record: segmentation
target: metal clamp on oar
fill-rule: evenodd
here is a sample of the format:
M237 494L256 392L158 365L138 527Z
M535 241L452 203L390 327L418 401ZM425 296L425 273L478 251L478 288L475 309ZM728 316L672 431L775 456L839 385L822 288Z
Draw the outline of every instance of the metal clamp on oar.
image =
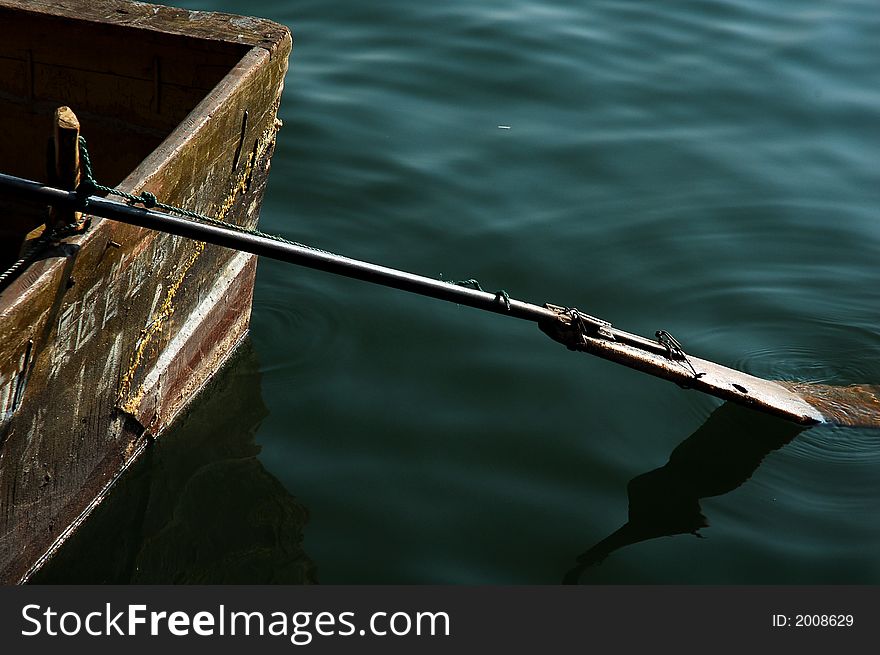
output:
M682 362L694 373L694 378L698 379L706 373L698 373L688 358L680 342L668 332L664 330L658 330L654 333L659 343L665 347L667 351L667 357L672 360Z
M586 314L574 308L569 308L546 303L544 307L554 312L557 320L549 321L539 321L539 328L546 334L556 341L564 345L571 350L585 350L587 337L615 340L615 336L610 322Z

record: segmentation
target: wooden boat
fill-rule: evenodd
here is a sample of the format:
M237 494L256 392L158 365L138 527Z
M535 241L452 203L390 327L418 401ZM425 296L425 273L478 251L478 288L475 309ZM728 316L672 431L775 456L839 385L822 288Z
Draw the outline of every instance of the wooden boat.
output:
M154 437L168 427L241 342L248 329L256 260L255 256L94 217L88 230L43 246L33 261L5 279L0 303L0 583L26 582L100 501L112 484ZM120 0L0 0L0 170L32 179L47 179L47 141L57 107L70 106L78 116L98 181L135 194L147 189L165 202L250 227L256 224L279 124L276 116L292 41L286 27L261 19L183 10ZM23 240L46 220L46 208L0 196L4 220L0 240L0 274L17 258Z

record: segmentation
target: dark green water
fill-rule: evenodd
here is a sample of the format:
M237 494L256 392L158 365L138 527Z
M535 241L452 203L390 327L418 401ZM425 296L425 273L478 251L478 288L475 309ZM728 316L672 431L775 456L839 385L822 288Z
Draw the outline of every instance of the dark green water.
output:
M693 353L768 378L880 384L880 9L875 0L744 0L654 3L485 0L481 2L189 0L174 4L267 16L293 28L295 43L262 228L330 250L443 279L474 278L523 300L573 305L643 335L667 328ZM202 470L246 452L247 475L224 469L226 483L266 510L263 533L246 517L228 521L208 548L197 538L199 517L215 528L221 495L210 485L194 492L186 467L168 487L189 490L156 502L159 517L126 542L113 573L92 572L93 580L318 580L325 583L558 583L566 574L585 583L880 583L880 432L830 427L798 430L599 360L568 352L525 323L265 261L260 264L252 325L254 352L231 373L232 396L262 398L266 412L199 412L157 449L156 461L175 461L174 446L213 432L237 446L205 458ZM98 515L53 573L68 580L107 555ZM156 537L182 516L193 524L157 550ZM630 525L597 547L575 571L576 558L626 524L631 499ZM210 549L227 540L236 545L225 560ZM137 474L149 478L169 469L148 464Z

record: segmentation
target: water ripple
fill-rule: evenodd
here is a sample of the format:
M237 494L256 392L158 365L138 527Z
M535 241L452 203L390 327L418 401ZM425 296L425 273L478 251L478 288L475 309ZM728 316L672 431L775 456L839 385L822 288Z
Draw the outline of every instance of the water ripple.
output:
M342 328L342 322L336 307L331 303L322 301L314 295L303 292L293 293L289 292L267 298L262 294L255 299L252 318L252 331L255 342L264 354L261 361L261 372L279 380L299 377L320 363L336 345ZM273 353L271 358L264 356L269 352Z
M835 464L846 464L870 467L880 464L880 434L875 430L856 430L845 428L826 427L819 429L809 430L801 435L786 447L786 454L793 457L816 462L828 466Z

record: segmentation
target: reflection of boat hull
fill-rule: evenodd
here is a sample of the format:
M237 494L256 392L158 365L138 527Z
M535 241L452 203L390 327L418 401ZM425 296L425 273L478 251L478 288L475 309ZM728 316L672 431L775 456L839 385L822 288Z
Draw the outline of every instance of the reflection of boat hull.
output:
M46 250L0 294L0 582L24 580L97 502L116 477L143 449L150 435L160 434L218 369L248 331L256 258L220 248L95 218L89 231ZM290 45L288 29L267 21L132 3L86 2L51 10L24 0L0 0L0 67L13 66L12 75L0 75L0 112L22 129L0 146L0 170L33 178L43 178L46 152L33 153L35 141L45 143L51 114L60 104L77 110L99 180L132 193L148 189L164 201L249 226L256 225L278 124L276 116ZM21 235L32 229L37 210L16 212ZM0 198L0 208L8 215L14 207Z
M32 580L38 583L104 583L301 584L315 581L315 568L301 547L308 512L260 463L254 437L267 412L260 393L259 365L249 339L245 340L234 356L210 382L205 392L134 465L85 524Z

